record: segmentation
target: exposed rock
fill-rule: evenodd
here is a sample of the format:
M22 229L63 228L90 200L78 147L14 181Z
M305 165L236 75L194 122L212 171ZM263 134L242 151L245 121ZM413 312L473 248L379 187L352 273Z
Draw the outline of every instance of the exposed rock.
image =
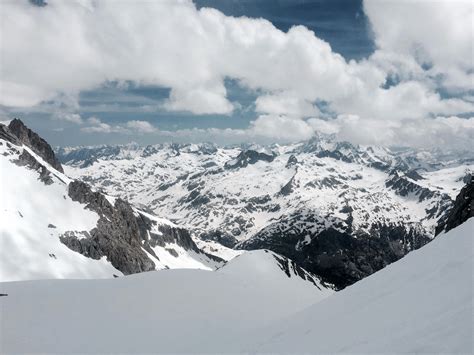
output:
M446 219L437 226L435 234L437 235L443 231L447 232L463 223L468 219L474 216L474 180L471 174L471 177L466 179L467 183L462 189L456 198L453 207L449 211Z
M305 270L292 260L280 255L274 254L272 255L278 263L278 265L283 272L287 275L290 279L292 275L296 275L304 280L309 281L315 285L319 289L321 289L317 283L321 283L324 287L333 288L333 285L325 284L320 278L313 274Z
M294 175L293 175L291 179L280 189L279 194L280 195L286 196L289 195L293 192L294 187L294 183L296 174Z
M258 249L268 249L291 259L304 269L316 275L325 283L334 285L338 291L379 270L402 257L412 250L417 249L430 241L428 237L421 233L415 226L410 227L391 225L380 225L372 226L370 235L358 235L352 232L351 225L344 227L341 220L340 229L330 228L324 228L324 220L321 220L321 228L317 228L317 219L309 216L292 216L264 229L248 240L238 245L239 249L253 250Z
M39 179L47 185L52 185L53 181L50 171L42 164L37 161L36 158L31 155L28 151L24 150L19 157L15 162L18 166L26 166L32 170L36 170L39 174Z
M288 159L288 160L285 166L287 168L289 168L299 163L298 162L298 161L296 157L292 153Z
M69 184L69 196L75 201L86 204L88 208L98 213L100 217L96 227L89 232L90 238L78 238L74 235L67 233L60 237L61 241L71 249L93 259L99 259L105 255L113 266L125 274L129 274L154 270L156 265L148 257L142 248L142 240L145 244L147 239L146 228L146 222L134 214L133 210L129 204L121 199L117 199L113 207L103 194L92 191L88 185L79 181L75 181Z
M419 174L416 170L410 170L406 172L405 175L406 176L411 179L417 181L425 179L420 175Z
M0 124L0 139L2 139L8 142L12 143L17 146L21 144L21 143L17 137L11 133L7 126Z
M215 230L211 231L202 233L199 237L204 240L210 240L215 241L229 248L233 248L237 243L237 239L231 235L222 232L222 231L218 230Z
M47 162L57 170L62 173L64 172L60 162L57 159L51 146L42 138L36 133L29 129L22 121L18 119L13 119L9 124L8 129L10 133L17 137L20 142L31 148L34 152L40 156Z
M221 259L203 252L197 247L186 229L163 225L156 226L154 221L132 208L130 204L121 199L116 199L113 206L101 192L94 192L86 183L79 181L74 181L69 184L69 196L75 201L85 204L89 209L98 213L100 217L96 227L79 239L75 232L68 232L60 237L61 241L71 249L93 259L99 259L105 255L114 267L126 274L131 274L155 269L155 264L147 255L144 250L159 259L155 254L152 248L158 245L164 247L168 244L176 244L187 250L191 250L204 255L215 261L221 262ZM153 228L158 229L159 234L151 232Z
M260 161L271 162L275 159L276 155L275 154L271 155L262 152L258 152L254 150L245 150L240 152L238 156L234 159L225 163L225 169L233 169L246 167L250 164L254 164Z
M410 174L403 174L396 170L395 170L390 174L390 178L385 182L386 187L390 188L394 190L396 194L400 195L405 197L411 194L417 196L419 201L420 202L437 196L441 202L441 206L453 204L451 198L446 194L440 194L440 193L421 186L407 179L408 176L412 179L417 180L424 179L416 173L412 171Z

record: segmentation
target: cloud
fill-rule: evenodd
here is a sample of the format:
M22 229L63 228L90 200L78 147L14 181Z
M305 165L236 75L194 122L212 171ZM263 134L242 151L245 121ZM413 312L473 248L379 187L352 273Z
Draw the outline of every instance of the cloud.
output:
M297 95L293 95L290 93L277 93L270 95L263 95L257 98L255 103L257 112L261 112L278 115L283 114L298 117L305 117L320 115L319 108L308 100L298 98Z
M364 119L356 115L339 115L336 119L329 121L324 121L316 119L307 121L317 131L328 134L335 134L339 139L365 145L398 146L408 146L422 148L432 148L436 147L451 148L463 150L472 150L474 142L474 117L464 118L453 116L441 116L433 118L394 120L387 121Z
M137 133L152 133L158 130L155 127L147 121L133 120L131 121L126 122L125 127Z
M308 139L315 134L311 126L307 124L304 120L290 118L290 117L278 115L261 115L259 118L252 122L247 132L250 136L257 136L271 138L280 141L296 141Z
M54 115L53 113L53 118L59 120L65 121L77 124L83 124L84 122L80 114L74 113L55 113Z
M118 126L113 126L103 122L99 119L95 117L91 117L86 121L91 125L84 127L81 128L81 131L87 133L123 133L123 128Z
M128 121L123 124L111 125L107 123L102 122L99 118L92 116L86 120L88 126L81 128L81 131L87 133L104 133L108 134L112 133L129 134L147 134L154 133L158 131L152 124L146 121L134 120Z
M368 58L358 61L348 61L332 50L330 45L303 26L292 27L286 33L277 29L268 20L229 17L214 9L204 8L198 10L190 0L169 0L140 2L80 0L49 0L47 6L37 8L25 1L11 1L3 4L0 19L2 64L0 68L0 104L10 107L44 106L46 102L62 102L57 108L59 117L67 121L81 123L82 118L78 117L78 96L81 91L94 89L106 82L132 82L137 85L152 85L171 89L163 108L173 111L188 111L198 115L209 114L229 115L238 105L229 101L224 81L231 77L242 87L256 93L255 109L258 115L246 130L224 130L225 134L241 137L260 137L286 140L306 138L316 130L337 131L340 136L358 141L403 142L416 144L421 140L408 132L406 127L447 141L450 136L455 141L450 132L443 136L440 130L455 132L461 116L474 112L474 103L468 95L473 83L472 42L472 7L468 1L419 1L415 2L364 0L364 10L371 23L377 50ZM131 134L158 133L152 125L143 121L132 121L118 125L100 121L88 122L82 132ZM315 102L327 102L325 113L317 108ZM444 90L457 94L446 99L439 93ZM209 135L219 131L206 130Z
M384 54L412 59L419 65L411 69L414 73L422 66L429 67L426 74L433 76L437 76L445 87L456 90L467 90L472 89L474 80L473 67L473 30L472 23L474 16L474 8L470 0L447 0L433 1L423 0L414 2L400 1L394 1L364 0L364 10L370 20L374 34L374 38L377 46Z

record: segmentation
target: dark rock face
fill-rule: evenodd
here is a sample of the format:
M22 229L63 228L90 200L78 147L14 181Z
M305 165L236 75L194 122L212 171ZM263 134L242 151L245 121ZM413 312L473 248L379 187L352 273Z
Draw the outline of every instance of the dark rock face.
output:
M262 152L258 152L254 150L244 150L234 159L225 163L225 169L235 169L245 167L250 164L254 164L260 161L272 162L276 156L267 154Z
M15 145L20 145L21 143L17 137L11 133L7 126L0 124L0 139L2 139Z
M99 259L105 255L113 266L125 274L130 274L147 271L154 270L156 266L143 249L158 259L151 247L159 245L164 247L166 243L174 243L188 250L192 250L198 253L204 253L196 246L187 230L164 225L157 226L162 235L154 234L151 230L155 222L139 212L134 211L130 205L125 201L117 198L113 206L102 193L92 191L88 185L80 181L73 181L69 186L68 194L75 201L86 204L87 208L98 213L100 217L96 228L84 233L80 237L74 232L66 233L59 239L71 249L93 259ZM221 261L221 259L205 254L214 260Z
M403 226L389 225L379 225L373 226L371 235L354 235L350 226L346 229L325 228L315 233L309 232L310 228L296 222L281 221L283 227L275 226L263 230L250 239L238 245L240 249L252 250L257 249L268 249L291 259L304 269L316 275L325 283L333 285L338 291L366 277L393 262L398 260L409 252L419 248L429 242L430 238L418 232L415 227L407 229Z
M220 244L229 248L233 248L237 243L237 239L231 235L222 232L218 230L214 230L206 233L202 233L199 237L204 240L209 240L217 242Z
M411 177L414 176L413 173L409 175L407 174L401 174L395 171L390 174L390 178L385 183L386 187L391 188L400 196L407 196L411 194L417 195L420 202L434 197L435 192L416 184L408 180L405 176Z
M424 178L420 175L419 174L416 170L410 170L406 172L405 175L406 176L416 181L423 180Z
M50 171L43 165L36 160L28 151L24 150L19 157L19 158L15 163L20 166L26 166L31 169L37 171L39 174L39 180L48 185L52 185L53 181Z
M293 192L295 181L295 175L280 189L279 194L280 195L286 196L291 194Z
M142 249L142 240L145 244L147 239L146 230L146 222L139 216L135 216L132 207L126 202L117 198L114 207L100 192L93 192L87 184L79 181L75 181L69 184L68 194L73 200L87 205L89 209L98 213L100 217L96 227L90 231L87 238L79 238L70 233L60 237L61 241L71 249L93 259L99 259L105 255L113 266L125 274L129 274L154 270L156 266Z
M458 226L463 223L468 219L474 216L474 180L471 174L470 178L466 178L467 184L462 189L458 195L451 210L448 213L447 218L443 221L437 226L435 234L437 235L443 231L448 231Z
M63 169L60 163L57 159L51 146L42 138L38 134L34 132L24 125L22 121L18 119L13 119L10 123L8 127L9 132L17 137L20 143L24 144L30 148L58 171L64 173Z
M290 168L295 165L298 164L298 161L296 157L292 153L288 159L288 160L285 166L286 168Z
M453 202L450 196L446 194L442 194L436 191L432 191L413 182L408 179L409 178L417 181L423 179L417 172L413 170L404 174L395 170L390 174L390 178L385 183L386 187L393 189L397 195L404 196L413 195L417 197L419 202L436 197L439 202L429 210L426 210L428 218L442 218L446 211L453 203Z
M325 286L331 288L334 286L326 284L320 280L320 278L313 274L300 267L297 263L283 256L274 254L273 255L279 266L282 271L291 279L292 274L296 275L304 280L308 281L314 284L317 288L321 290L322 289L318 286L318 282L322 283Z

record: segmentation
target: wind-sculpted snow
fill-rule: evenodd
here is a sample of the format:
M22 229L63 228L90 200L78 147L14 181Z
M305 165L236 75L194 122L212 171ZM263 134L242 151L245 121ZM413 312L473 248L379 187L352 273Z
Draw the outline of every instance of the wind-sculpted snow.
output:
M343 259L356 264L346 270L347 274L339 275L338 289L368 275L432 240L437 222L443 219L473 168L472 153L459 153L456 161L454 153L434 151L390 150L385 148L356 146L321 136L307 142L282 146L256 147L222 147L194 144L189 145L165 144L142 148L126 146L108 147L105 154L100 157L105 148L100 146L95 154L94 148L68 148L59 151L68 173L114 196L119 196L150 209L158 215L167 216L202 240L216 241L228 247L252 249L267 248L299 261L311 258L319 234L341 233L362 246L362 240L369 239L374 249L384 247L383 253L354 254L345 248L331 247L335 254L343 254ZM97 157L94 163L85 167L80 158L84 152ZM312 262L303 264L313 272L319 271ZM323 265L331 265L341 260L329 260ZM332 283L336 279L325 280Z
M256 251L237 257L217 271L189 270L166 270L134 275L108 280L49 280L7 283L0 283L0 301L1 333L0 352L7 353L286 353L472 353L473 245L472 233L474 222L473 218L395 263L336 294L318 284L319 288L290 269L290 278L272 252Z

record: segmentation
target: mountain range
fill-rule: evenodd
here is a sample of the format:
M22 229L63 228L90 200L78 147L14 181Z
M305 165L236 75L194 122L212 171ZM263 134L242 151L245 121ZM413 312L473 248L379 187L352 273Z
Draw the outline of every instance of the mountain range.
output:
M217 147L209 144L193 145L122 146L55 149L16 118L7 125L0 124L0 167L2 182L0 285L0 353L157 353L203 353L376 352L446 352L469 353L472 349L472 295L474 196L473 164L468 155L434 152L394 151L383 148L356 146L327 137L285 146Z
M432 240L436 233L436 226L443 222L457 194L470 178L474 169L473 152L445 152L438 150L389 149L380 147L362 146L336 141L333 136L320 136L298 144L262 146L252 145L221 147L211 144L164 144L141 147L135 143L119 146L60 148L55 150L68 175L85 182L107 194L125 199L137 206L164 217L189 230L196 240L213 241L235 250L268 249L290 258L337 289L341 289L371 274Z

